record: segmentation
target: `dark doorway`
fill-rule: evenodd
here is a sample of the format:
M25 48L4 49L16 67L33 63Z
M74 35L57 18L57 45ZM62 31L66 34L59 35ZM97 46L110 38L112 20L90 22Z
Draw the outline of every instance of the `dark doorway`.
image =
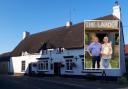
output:
M56 76L60 76L60 63L54 63L54 75Z
M106 33L96 33L96 35L99 39L99 42L102 43L103 43L103 39L106 35L107 36L109 35Z
M28 71L29 75L32 75L32 64L30 63L28 67L29 70Z

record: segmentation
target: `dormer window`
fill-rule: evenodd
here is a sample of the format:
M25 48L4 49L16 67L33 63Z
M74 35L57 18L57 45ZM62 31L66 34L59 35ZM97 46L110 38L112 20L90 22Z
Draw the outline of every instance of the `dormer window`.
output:
M41 44L41 48L39 49L41 52L41 54L47 54L47 42L42 42Z
M58 48L57 49L57 54L61 54L64 50L65 49L60 47Z
M22 56L25 56L30 54L26 51L24 52L22 52Z
M42 54L47 54L48 53L47 50L42 50Z

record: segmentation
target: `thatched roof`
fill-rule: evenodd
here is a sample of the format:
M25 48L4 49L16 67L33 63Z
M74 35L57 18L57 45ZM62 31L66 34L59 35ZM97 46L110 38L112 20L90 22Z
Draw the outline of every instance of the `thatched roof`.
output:
M48 48L61 48L59 47L63 48L68 49L83 48L84 46L84 22L82 22L77 24L76 24L69 27L64 26L48 30L49 31L38 32L40 33L33 34L21 41L12 52L12 56L20 56L22 53L23 52L27 51L29 53L36 53L40 51L40 49L45 47ZM103 17L97 18L95 19L97 20L118 20L118 18L112 15L108 15Z

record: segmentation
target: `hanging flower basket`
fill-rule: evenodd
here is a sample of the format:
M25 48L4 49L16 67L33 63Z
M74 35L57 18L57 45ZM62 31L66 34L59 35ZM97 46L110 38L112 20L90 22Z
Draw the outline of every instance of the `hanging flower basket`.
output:
M65 64L60 62L59 65L60 67L64 67L65 65Z
M60 63L60 67L64 67L65 65L63 61L61 62Z
M37 67L37 63L32 63L33 67Z
M65 65L61 63L61 67L64 67Z
M77 66L76 63L72 62L71 65L72 67L76 67Z

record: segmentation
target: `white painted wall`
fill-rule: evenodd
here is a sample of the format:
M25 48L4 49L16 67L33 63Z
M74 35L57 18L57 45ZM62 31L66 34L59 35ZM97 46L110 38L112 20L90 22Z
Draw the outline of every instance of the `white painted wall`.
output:
M73 59L77 66L78 67L74 67L72 72L66 72L66 66L62 67L61 68L61 75L84 75L88 74L84 72L88 70L82 70L82 61L80 61L84 58L80 58L79 55L83 55L84 51L83 53L84 49L73 49L71 50L64 50L64 52L60 54L57 54L56 50L54 50L51 52L51 56L49 51L47 54L43 55L38 54L34 55L30 55L30 54L25 56L13 57L10 59L10 71L13 72L14 70L14 73L24 73L26 72L22 72L21 69L21 61L24 61L25 59L26 63L26 71L27 69L27 68L29 64L29 63L33 62L37 62L38 61L37 58L41 58L48 57L50 58L48 62L49 64L48 71L45 72L45 74L54 74L54 70L51 70L50 64L56 62L64 62L65 65L65 60L63 56L74 56L78 58L76 62L76 59ZM105 71L108 77L109 76L120 76L125 72L120 70L124 70L121 68L125 68L123 67L120 68L122 69L106 69ZM94 75L101 76L101 74L98 74L94 73ZM124 64L124 59L120 61L123 61L123 66ZM102 71L100 70L94 70L97 71ZM51 62L51 58L53 59ZM26 73L28 72L27 70ZM122 62L121 65L122 66Z
M27 68L28 68L29 63L33 62L37 62L37 59L35 58L40 58L41 55L28 55L24 56L12 57L10 60L10 72L13 73L23 73L28 72ZM24 71L21 71L21 62L24 61L26 62L26 69L25 67L26 71L22 72Z

